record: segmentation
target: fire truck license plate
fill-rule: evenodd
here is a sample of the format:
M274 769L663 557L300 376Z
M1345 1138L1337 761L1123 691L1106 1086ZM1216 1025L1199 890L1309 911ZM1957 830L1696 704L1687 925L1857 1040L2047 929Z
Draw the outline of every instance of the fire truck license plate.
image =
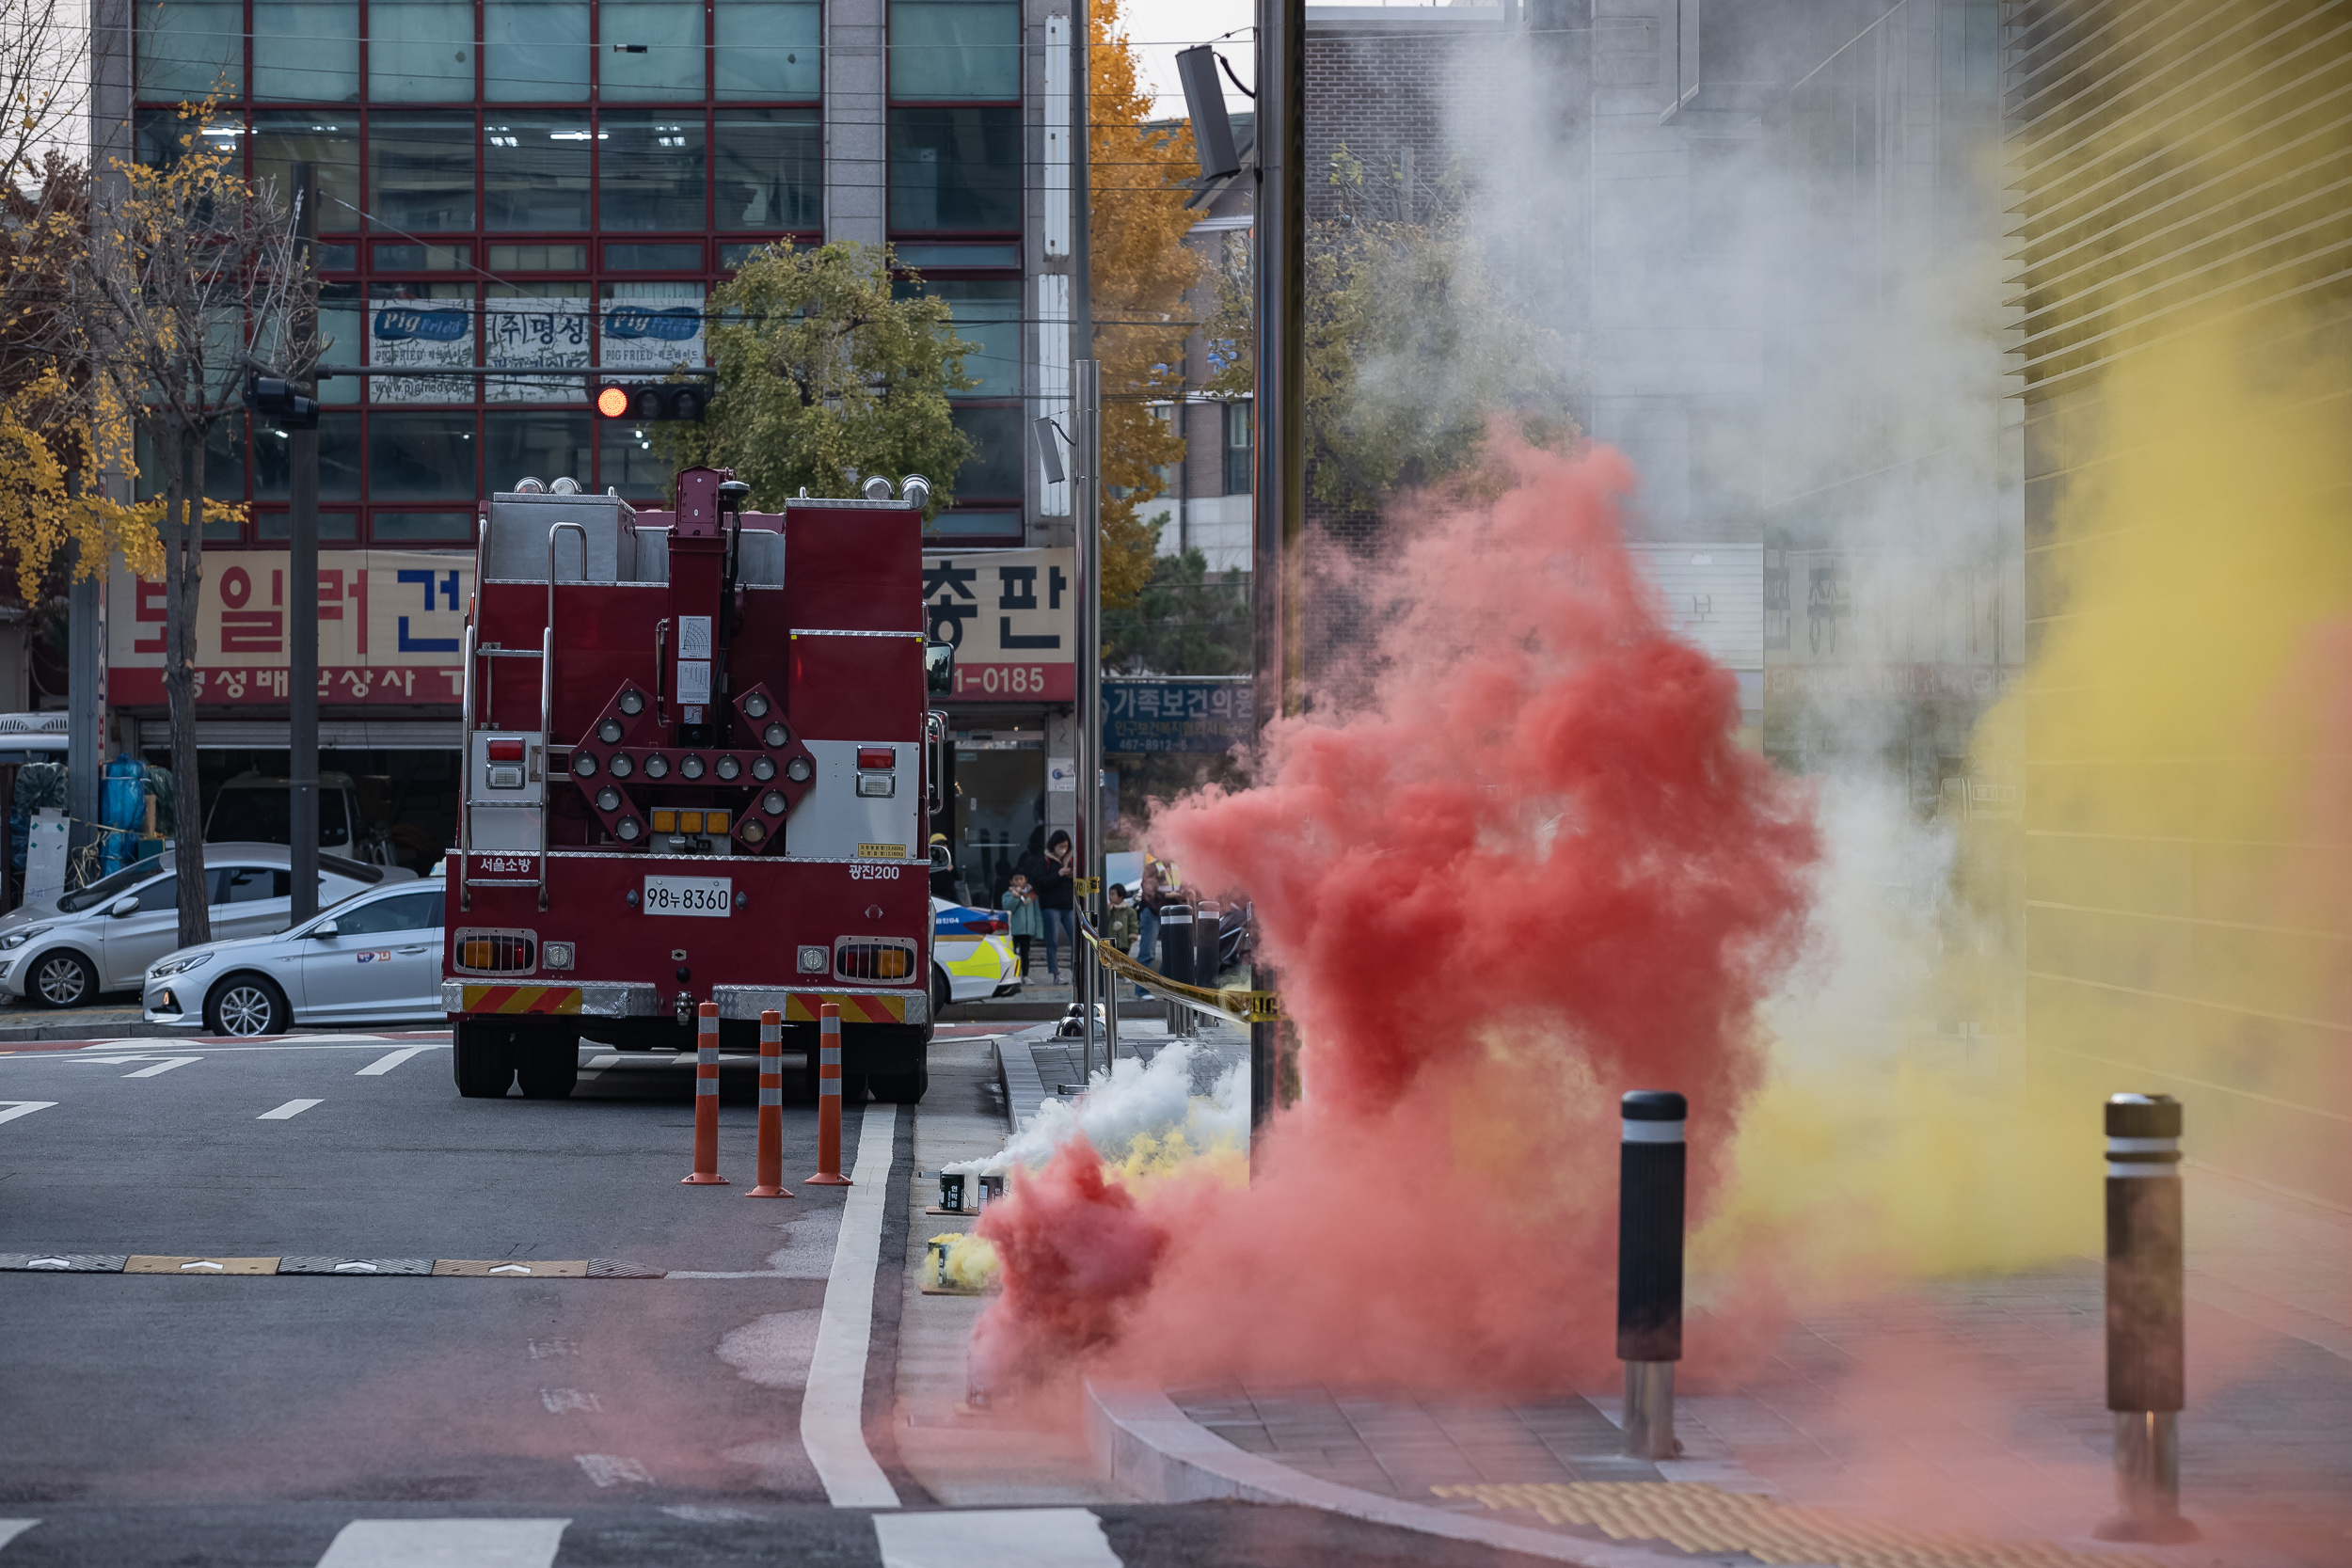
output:
M644 911L647 914L728 917L733 906L731 879L653 876L644 878L643 899Z

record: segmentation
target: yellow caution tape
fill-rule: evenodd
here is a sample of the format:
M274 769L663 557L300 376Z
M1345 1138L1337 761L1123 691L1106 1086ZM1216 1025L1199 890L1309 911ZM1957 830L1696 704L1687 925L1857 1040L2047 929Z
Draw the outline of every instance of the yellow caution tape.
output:
M1250 1024L1278 1022L1281 1016L1278 992L1235 988L1202 988L1171 981L1124 954L1103 944L1090 927L1081 919L1081 934L1114 973L1164 998L1180 999L1217 1011L1243 1022Z

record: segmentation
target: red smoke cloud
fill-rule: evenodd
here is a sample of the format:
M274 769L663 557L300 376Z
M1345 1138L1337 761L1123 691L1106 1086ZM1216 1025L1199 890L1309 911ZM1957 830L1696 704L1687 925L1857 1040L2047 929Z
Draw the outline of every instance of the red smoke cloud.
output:
M1491 504L1439 505L1349 589L1366 606L1368 700L1269 727L1258 786L1180 801L1154 822L1154 840L1200 887L1248 889L1299 1039L1302 1097L1270 1132L1247 1192L1200 1179L1154 1184L1141 1198L1103 1180L1090 1149L1073 1144L981 1222L1002 1257L1006 1291L976 1335L976 1369L999 1386L1076 1364L1168 1377L1266 1376L1445 1388L1563 1386L1612 1359L1617 1094L1631 1087L1680 1089L1692 1098L1693 1146L1720 1149L1761 1067L1750 1013L1800 945L1815 836L1805 796L1736 742L1736 679L1666 628L1664 604L1632 566L1618 528L1632 469L1607 448L1570 457L1511 448L1516 485ZM1694 1224L1713 1187L1711 1171L1693 1169Z

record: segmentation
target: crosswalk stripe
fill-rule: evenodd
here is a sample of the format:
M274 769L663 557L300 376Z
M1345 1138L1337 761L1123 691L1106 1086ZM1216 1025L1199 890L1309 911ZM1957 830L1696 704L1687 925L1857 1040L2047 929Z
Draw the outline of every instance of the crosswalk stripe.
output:
M1112 1549L1096 1516L1081 1507L878 1513L872 1517L883 1568L1121 1568L1121 1560Z
M255 1119L290 1119L324 1102L323 1099L312 1098L292 1100L270 1111L262 1114Z
M401 1064L426 1052L440 1049L437 1046L414 1046L392 1051L357 1071L355 1076L374 1076L387 1074Z
M316 1568L551 1568L569 1519L446 1519L442 1520L356 1520L342 1527Z
M153 1078L180 1067L202 1061L201 1057L171 1057L122 1076L129 1079Z

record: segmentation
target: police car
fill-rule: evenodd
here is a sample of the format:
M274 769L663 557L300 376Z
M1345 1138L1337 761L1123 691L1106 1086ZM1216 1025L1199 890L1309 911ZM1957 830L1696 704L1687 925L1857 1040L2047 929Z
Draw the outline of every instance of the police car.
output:
M934 1011L955 1002L965 1002L1018 994L1022 984L1018 959L1002 911L973 909L934 895L931 900L934 926L931 988Z

